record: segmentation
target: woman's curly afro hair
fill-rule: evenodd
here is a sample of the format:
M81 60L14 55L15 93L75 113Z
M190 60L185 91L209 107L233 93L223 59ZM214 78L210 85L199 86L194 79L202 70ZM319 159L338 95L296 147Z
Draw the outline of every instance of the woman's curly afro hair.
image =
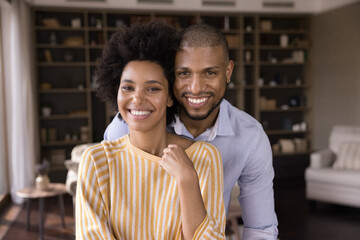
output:
M117 103L117 95L121 76L124 68L130 61L140 61L144 60L154 62L160 65L164 71L164 76L168 79L169 93L174 101L174 105L167 109L167 124L171 123L174 119L177 107L176 101L173 95L173 86L175 79L174 69L175 55L180 43L180 35L176 29L165 24L164 22L157 21L144 24L137 23L129 27L124 27L113 34L104 49L100 60L96 70L96 76L98 85L97 94L103 101L107 101L114 110L118 110Z

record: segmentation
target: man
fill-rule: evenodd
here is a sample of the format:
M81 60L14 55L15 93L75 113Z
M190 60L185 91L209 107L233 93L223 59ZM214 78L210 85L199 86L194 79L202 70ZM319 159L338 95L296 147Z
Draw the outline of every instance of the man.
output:
M274 175L272 164L272 155L269 141L260 124L253 118L246 113L234 107L223 98L234 67L233 61L229 59L228 47L225 37L219 30L204 24L197 24L184 30L180 46L175 58L175 75L174 94L180 106L179 113L174 122L168 126L168 130L197 141L206 141L216 146L220 151L223 163L224 173L224 199L226 212L228 212L231 191L236 181L240 187L240 194L238 198L242 209L242 216L244 223L243 239L276 239L278 234L277 227L277 220L274 208L273 186L272 182ZM105 132L104 139L116 139L128 133L128 129L125 122L116 116Z

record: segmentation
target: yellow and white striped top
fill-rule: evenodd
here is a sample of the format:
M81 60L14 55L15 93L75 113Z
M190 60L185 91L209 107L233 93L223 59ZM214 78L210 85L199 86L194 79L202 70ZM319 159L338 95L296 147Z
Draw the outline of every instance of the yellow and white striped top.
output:
M176 182L174 178L161 167L158 162L161 158L143 151L130 143L129 136L125 136L113 141L105 141L86 150L80 163L76 199L76 239L132 239L181 239L181 226L180 205ZM220 153L217 148L210 144L203 142L196 142L186 149L186 153L193 162L198 175L202 197L207 211L207 215L194 234L193 239L225 239L225 213L223 199L223 173Z

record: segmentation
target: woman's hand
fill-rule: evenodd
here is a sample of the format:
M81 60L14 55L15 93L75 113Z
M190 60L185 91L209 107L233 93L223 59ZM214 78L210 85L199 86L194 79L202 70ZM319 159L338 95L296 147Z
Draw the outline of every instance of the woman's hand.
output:
M182 236L184 240L192 239L196 230L207 215L200 189L198 176L192 161L189 158L183 148L175 144L169 144L168 147L163 150L163 155L160 164L168 174L172 175L176 180L179 194L181 210L182 228Z
M193 163L189 158L183 148L178 145L174 144L169 144L168 147L163 150L163 154L162 159L159 164L164 168L167 173L171 175L178 181L194 180L194 175L195 176L197 176ZM198 179L196 178L195 178L196 181Z

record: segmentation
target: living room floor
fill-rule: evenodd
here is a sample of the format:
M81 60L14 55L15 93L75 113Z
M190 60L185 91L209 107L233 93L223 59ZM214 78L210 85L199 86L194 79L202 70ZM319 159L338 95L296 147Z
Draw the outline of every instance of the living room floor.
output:
M311 206L305 197L305 184L300 184L300 185L281 187L275 185L275 203L279 224L279 238L282 240L351 240L360 239L360 208L347 207L338 205L317 202L316 204Z
M359 239L360 233L360 209L329 204L322 203L318 203L314 209L311 209L305 197L305 189L303 183L291 186L275 186L275 192L276 210L279 222L279 236L280 240L350 240ZM75 222L73 217L72 198L66 195L64 199L65 205L65 215L66 228L62 229L57 198L50 198L45 201L46 216L45 221L45 230L44 239L74 239L74 226ZM10 227L2 239L5 240L33 240L38 239L38 206L37 201L33 201L32 204L30 231L26 231L26 212L24 207L14 206L15 211L19 212L14 222L1 218L1 226L9 225Z

